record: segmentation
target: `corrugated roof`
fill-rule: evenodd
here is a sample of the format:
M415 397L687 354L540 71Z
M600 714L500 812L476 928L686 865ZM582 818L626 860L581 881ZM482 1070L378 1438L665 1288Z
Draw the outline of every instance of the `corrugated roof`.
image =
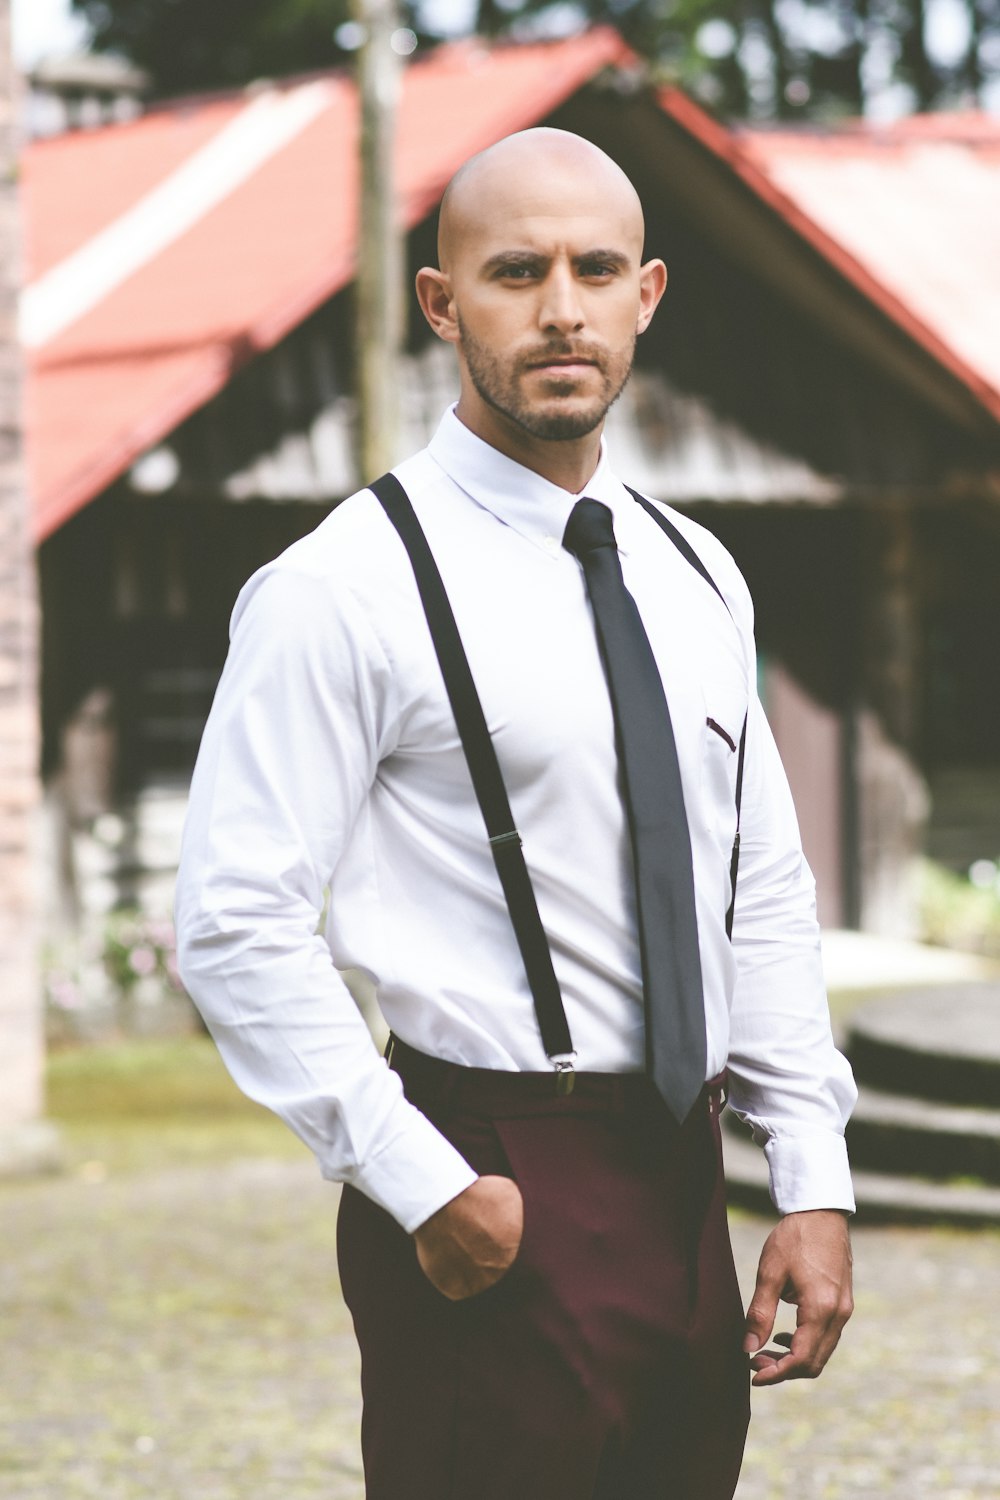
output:
M994 153L1000 137L1000 122L980 114L920 116L881 129L858 120L828 129L807 127L797 130L728 130L710 117L678 89L662 88L659 102L667 115L722 163L838 272L956 379L995 420L1000 420L1000 368L994 339L994 358L983 361L985 339L971 337L970 305L997 317L1000 181ZM977 175L980 197L956 203L956 221L967 228L976 219L994 253L970 258L961 232L941 231L941 203L934 194L923 197L906 150L882 153L892 143L918 154L920 142L946 142L956 152L973 147L985 170ZM947 242L949 247L948 294L935 299L922 294L924 268ZM859 162L868 164L866 191L842 193L838 163ZM908 232L901 235L891 227L895 218L908 218ZM961 200L961 189L947 195Z
M753 130L739 133L738 146L774 187L847 252L990 390L993 410L1000 416L1000 119L975 112L914 117L881 127L858 121L833 130Z
M29 473L39 540L52 532L222 388L238 364L273 345L350 280L355 252L357 106L353 85L338 74L228 96L181 101L126 124L65 135L29 146L23 167L28 275L22 322L29 355L27 402ZM749 132L735 137L674 89L660 99L676 125L730 168L746 187L966 388L983 408L1000 418L1000 306L994 293L1000 262L1000 125L982 116L934 117L879 131L856 125L833 133ZM545 118L606 66L633 60L618 35L604 27L561 43L487 48L477 41L445 47L406 71L400 118L397 170L407 228L426 217L461 161L494 140Z
M357 95L346 77L330 76L232 97L183 102L127 124L64 136L29 147L24 164L28 285L22 314L29 355L27 405L29 473L39 540L48 535L223 386L238 363L273 344L350 279L353 269L356 216ZM558 44L487 49L477 43L449 45L407 71L400 110L398 168L404 222L410 228L430 212L460 162L496 139L542 119L604 67L628 55L616 33L603 28Z

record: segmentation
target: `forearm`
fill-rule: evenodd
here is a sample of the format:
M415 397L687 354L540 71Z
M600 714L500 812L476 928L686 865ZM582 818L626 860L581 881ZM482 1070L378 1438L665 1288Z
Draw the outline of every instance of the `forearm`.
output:
M772 1198L781 1213L827 1208L853 1211L854 1203L844 1133L857 1094L849 1064L834 1046L818 957L813 965L788 956L783 963L740 976L731 1034L729 1104L750 1128L758 1145L764 1146L769 1166Z
M843 1131L857 1097L850 1066L834 1046L823 975L813 879L804 858L787 783L768 727L758 706L752 725L753 756L748 755L743 847L733 941L738 976L730 1017L730 1105L750 1126L758 1143L765 1147L771 1173L772 1196L781 1213L825 1208L854 1209Z
M245 929L223 914L209 915L189 885L181 881L178 905L179 950L182 978L202 1012L230 1072L245 1094L278 1114L315 1154L322 1174L330 1180L351 1182L411 1231L472 1182L477 1175L429 1121L404 1099L399 1079L378 1056L362 1016L333 965L324 940L286 925L279 933L266 920L248 921Z
M316 932L325 885L339 862L395 729L394 681L382 654L351 601L316 580L280 568L258 577L241 595L229 659L210 715L194 775L178 880L176 911L181 972L240 1088L284 1118L316 1154L324 1176L353 1183L411 1230L467 1186L476 1176L438 1131L404 1099L399 1080L377 1055L363 1020L334 967L328 945Z

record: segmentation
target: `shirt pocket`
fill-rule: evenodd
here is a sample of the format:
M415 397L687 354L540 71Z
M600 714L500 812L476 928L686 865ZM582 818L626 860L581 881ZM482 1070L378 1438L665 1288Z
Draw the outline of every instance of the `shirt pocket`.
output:
M737 827L736 802L736 786L738 766L738 751L747 711L747 696L730 684L703 683L702 770L702 795L707 821L725 857L729 858Z

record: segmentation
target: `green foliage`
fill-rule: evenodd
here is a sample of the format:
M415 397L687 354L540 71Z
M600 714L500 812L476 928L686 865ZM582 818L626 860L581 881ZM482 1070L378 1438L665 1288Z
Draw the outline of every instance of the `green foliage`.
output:
M172 923L167 920L152 919L137 911L121 910L110 914L105 927L102 959L105 971L122 996L127 998L141 980L156 980L166 988L181 989L176 963L176 941Z
M88 922L80 933L50 945L43 955L43 977L47 1010L53 1034L73 1033L78 1022L86 1033L88 1023L98 1012L112 1010L127 1032L139 1003L179 997L183 1001L184 993L176 963L176 941L172 922L130 909L115 910L98 922Z
M1000 893L996 885L976 886L969 880L929 860L922 860L920 866L919 900L922 935L927 942L1000 958Z
M349 0L198 0L73 0L74 9L82 14L92 29L96 50L119 52L151 73L157 94L168 95L242 85L254 79L330 67L344 58L334 41L334 30L349 17Z
M995 71L1000 50L1000 0L967 0L969 39L963 55L946 62L927 51L925 0L574 0L480 0L467 8L471 27L483 35L554 35L592 23L611 23L650 64L654 75L684 84L705 103L730 116L761 118L817 118L860 113L876 88L901 87L915 109L972 102ZM326 68L347 60L334 35L351 13L350 0L156 0L72 0L92 28L95 48L119 52L150 71L159 96L238 85L257 79ZM429 31L420 0L400 0L401 23L413 27L423 45L439 40Z
M49 1058L47 1081L47 1113L59 1124L72 1165L102 1176L186 1163L222 1161L252 1156L285 1157L304 1155L306 1149L277 1117L246 1099L229 1077L212 1042L202 1035L162 1040L131 1041L58 1051Z

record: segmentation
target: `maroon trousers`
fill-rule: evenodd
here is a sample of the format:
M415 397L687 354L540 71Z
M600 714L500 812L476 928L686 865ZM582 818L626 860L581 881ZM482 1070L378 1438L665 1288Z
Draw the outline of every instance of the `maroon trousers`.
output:
M641 1075L579 1075L572 1095L557 1098L553 1076L461 1068L427 1058L396 1042L393 1058L409 1096L480 1172L515 1178L525 1200L525 1234L516 1261L498 1284L466 1301L449 1302L419 1270L412 1241L387 1214L354 1189L344 1189L337 1233L341 1280L361 1348L364 1406L362 1436L367 1500L730 1500L736 1488L749 1414L748 1361L741 1351L743 1317L726 1222L716 1088L708 1087L683 1128L676 1126L651 1083Z

